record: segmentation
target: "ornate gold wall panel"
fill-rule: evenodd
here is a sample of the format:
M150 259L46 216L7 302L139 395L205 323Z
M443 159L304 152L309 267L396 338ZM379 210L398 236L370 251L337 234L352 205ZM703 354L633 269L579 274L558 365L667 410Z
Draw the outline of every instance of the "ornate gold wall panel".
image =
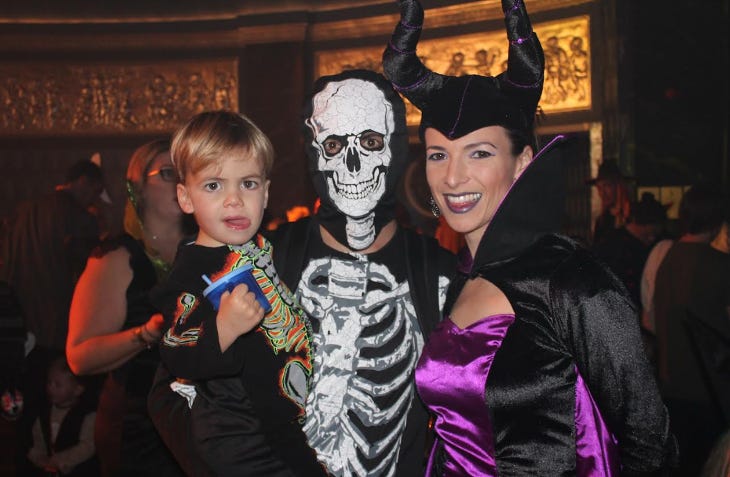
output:
M39 135L155 133L169 133L194 114L204 110L223 108L238 110L238 59L223 59L164 61L146 64L134 63L53 64L3 63L0 68L0 135Z
M558 113L591 109L591 84L590 23L588 15L556 21L534 24L534 29L541 41L545 54L546 63L544 87L540 106L547 113ZM508 46L504 31L490 32L426 40L418 43L418 54L426 66L438 73L456 76L468 74L497 75L506 69L507 51ZM344 69L363 68L382 71L381 59L384 46L320 51L315 54L315 72L317 76L336 73ZM407 104L408 124L415 125L420 122L420 114L412 105Z
M390 34L399 20L399 13L394 1L392 14L338 21L320 22L312 24L309 33L309 38L313 41L331 41L370 37ZM438 28L449 27L503 19L503 14L501 6L501 0L484 0L476 2L460 3L441 7L431 8L424 2L425 13L424 28L428 30ZM592 3L596 0L534 0L529 3L528 10L531 15L542 12Z

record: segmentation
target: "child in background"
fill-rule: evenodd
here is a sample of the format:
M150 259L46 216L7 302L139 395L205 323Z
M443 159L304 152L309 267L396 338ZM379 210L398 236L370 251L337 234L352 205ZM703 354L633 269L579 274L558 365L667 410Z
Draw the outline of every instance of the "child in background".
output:
M183 211L194 215L199 228L196 240L180 247L168 281L155 291L153 299L164 313L169 329L164 335L160 349L163 364L177 380L170 386L188 400L194 449L213 475L260 476L327 475L306 442L301 426L312 369L309 323L288 289L279 279L273 266L270 243L257 234L268 198L269 176L273 161L273 149L267 137L245 116L227 110L197 114L175 134L172 145L172 158L178 174L178 200ZM265 294L272 310L266 314L250 289L243 283L222 295L217 309L202 293L209 283L242 266L252 266L253 275Z
M33 445L28 454L28 459L37 469L37 475L58 475L80 477L84 476L95 477L99 475L98 463L95 457L94 435L95 407L93 402L85 396L86 386L71 371L64 356L59 356L52 361L49 367L46 386L48 403L34 423L32 429Z

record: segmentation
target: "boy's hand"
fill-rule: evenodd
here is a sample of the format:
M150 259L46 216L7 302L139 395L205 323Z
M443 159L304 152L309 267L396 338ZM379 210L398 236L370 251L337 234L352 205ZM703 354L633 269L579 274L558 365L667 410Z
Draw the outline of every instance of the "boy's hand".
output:
M251 330L259 324L263 318L265 312L256 299L254 293L249 291L246 284L239 284L234 288L232 292L225 292L221 295L220 304L217 316L217 324L221 351L225 352L235 339Z

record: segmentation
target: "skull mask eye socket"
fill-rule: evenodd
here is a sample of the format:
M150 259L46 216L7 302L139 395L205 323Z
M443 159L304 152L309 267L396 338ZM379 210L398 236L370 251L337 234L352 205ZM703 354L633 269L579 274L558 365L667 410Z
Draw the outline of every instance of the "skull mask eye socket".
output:
M327 137L322 144L323 150L326 156L331 157L337 154L346 146L347 142L347 138L340 136L333 136L335 135Z
M359 140L361 145L365 150L372 151L379 151L383 149L385 144L384 141L384 135L373 131L366 131L360 135Z
M359 143L362 149L369 151L382 151L385 145L384 135L371 130L369 130L354 136ZM332 157L341 152L343 148L347 147L349 138L354 137L350 135L344 136L330 135L322 142L323 151L327 157Z

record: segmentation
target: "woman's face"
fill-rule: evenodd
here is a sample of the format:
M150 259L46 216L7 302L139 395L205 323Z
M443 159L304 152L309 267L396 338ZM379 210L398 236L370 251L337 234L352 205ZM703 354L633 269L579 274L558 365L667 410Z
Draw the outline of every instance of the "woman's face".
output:
M160 218L177 218L182 215L182 211L179 206L177 199L176 187L177 179L175 171L168 151L155 157L148 168L144 192L145 214L154 216Z
M432 127L425 130L427 180L432 194L446 221L456 232L463 233L467 244L473 254L499 205L513 183L532 159L532 149L527 145L517 157L512 156L512 144L505 129L500 126L489 126L475 131L452 141Z

